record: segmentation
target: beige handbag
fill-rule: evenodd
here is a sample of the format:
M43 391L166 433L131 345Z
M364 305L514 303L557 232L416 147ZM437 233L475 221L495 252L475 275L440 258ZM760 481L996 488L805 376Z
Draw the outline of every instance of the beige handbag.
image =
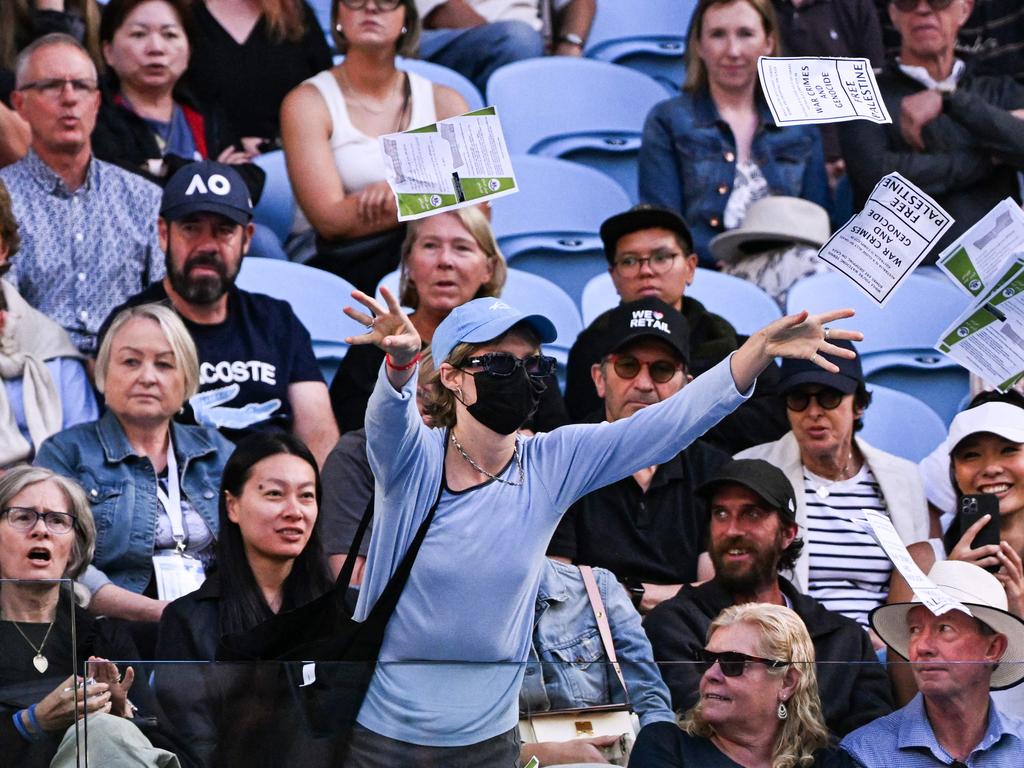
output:
M606 656L625 692L627 703L532 713L520 719L519 725L521 741L529 743L570 741L574 739L616 735L620 737L619 741L611 746L601 749L603 756L613 765L625 766L639 727L639 721L629 705L629 693L617 658L605 609L592 571L589 566L579 566L597 624Z

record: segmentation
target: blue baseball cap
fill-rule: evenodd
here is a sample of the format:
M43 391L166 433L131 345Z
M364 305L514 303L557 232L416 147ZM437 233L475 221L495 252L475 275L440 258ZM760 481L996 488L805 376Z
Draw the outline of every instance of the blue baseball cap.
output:
M208 160L187 164L173 174L164 189L160 211L160 216L168 221L177 220L194 213L217 213L238 224L245 225L252 219L253 209L249 190L240 174L230 165Z
M529 325L543 343L553 342L557 337L557 330L550 320L539 314L525 315L498 298L489 297L475 299L457 307L442 321L433 334L431 345L432 356L437 367L448 358L453 348L460 343L481 343L495 339L517 324L522 323Z

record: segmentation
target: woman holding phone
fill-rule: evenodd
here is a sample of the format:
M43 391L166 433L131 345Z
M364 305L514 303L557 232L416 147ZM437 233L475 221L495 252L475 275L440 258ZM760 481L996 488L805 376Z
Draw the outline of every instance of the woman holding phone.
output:
M373 536L355 617L364 620L419 528L427 531L403 594L388 625L376 670L352 734L348 766L355 768L433 764L475 766L516 765L519 753L517 701L531 640L534 605L548 541L565 509L583 494L673 456L742 402L760 373L775 356L807 358L829 371L836 368L818 353L853 357L826 339L859 339L858 332L824 328L826 323L853 315L852 310L786 316L755 333L740 349L672 397L613 423L568 426L525 438L517 432L535 408L554 361L542 355L540 344L555 339L555 326L542 315L525 315L496 298L475 299L453 309L434 331L431 347L436 369L424 396L433 427L426 427L415 405L416 368L422 344L417 330L389 291L382 289L384 303L356 290L352 295L366 310L344 309L349 316L366 326L366 333L346 340L352 344L374 344L387 353L366 414L367 454L377 481Z

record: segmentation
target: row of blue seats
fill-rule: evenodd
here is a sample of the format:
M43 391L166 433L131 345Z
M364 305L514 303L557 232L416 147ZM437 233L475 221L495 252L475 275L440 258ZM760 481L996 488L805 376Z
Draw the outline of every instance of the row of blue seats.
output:
M855 308L857 317L847 323L864 331L866 338L859 346L865 373L875 395L870 418L866 419L865 437L880 448L917 460L934 448L945 434L945 427L962 405L969 387L967 371L933 350L932 345L965 301L945 278L925 270L912 275L884 310L875 306L838 274L820 274L798 282L791 290L787 312L816 311L842 306ZM353 287L338 276L287 261L246 258L238 280L242 287L288 300L311 333L317 356L329 378L348 349L344 338L362 333L364 329L340 311L348 302ZM542 312L554 321L560 337L546 349L564 366L577 335L594 317L619 302L607 272L589 281L582 310L560 286L540 276L511 267L503 296L512 304L528 312ZM755 286L732 276L701 269L688 293L748 334L782 315L775 303ZM394 272L380 282L397 294L398 272Z

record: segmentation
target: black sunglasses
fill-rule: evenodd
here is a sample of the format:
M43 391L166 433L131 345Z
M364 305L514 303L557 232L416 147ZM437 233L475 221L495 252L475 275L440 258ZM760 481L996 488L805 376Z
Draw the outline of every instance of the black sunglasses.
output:
M891 0L898 10L902 12L913 12L917 7L920 0ZM927 0L927 3L931 10L936 11L944 10L952 4L953 0Z
M379 10L387 12L395 9L401 4L402 0L373 0ZM364 8L369 4L369 0L340 0L341 4L352 10L360 10Z
M738 677L744 673L747 663L755 662L765 664L768 669L777 669L787 666L788 662L753 656L739 652L731 651L716 652L701 648L696 651L696 657L698 667L703 675L717 662L723 675L727 677Z
M553 357L541 355L535 355L520 359L507 352L492 352L480 356L470 357L464 362L462 367L479 367L491 375L503 377L511 376L521 366L529 376L541 378L546 377L554 373L556 366L556 361Z
M800 391L788 392L785 397L787 409L797 412L802 412L809 406L811 399L815 400L823 410L832 410L838 407L844 396L843 392L830 387L824 387L815 393Z
M660 359L645 363L630 355L609 355L617 375L624 379L631 380L638 375L645 365L648 369L649 375L654 382L661 384L670 381L682 367L681 363L664 359Z

